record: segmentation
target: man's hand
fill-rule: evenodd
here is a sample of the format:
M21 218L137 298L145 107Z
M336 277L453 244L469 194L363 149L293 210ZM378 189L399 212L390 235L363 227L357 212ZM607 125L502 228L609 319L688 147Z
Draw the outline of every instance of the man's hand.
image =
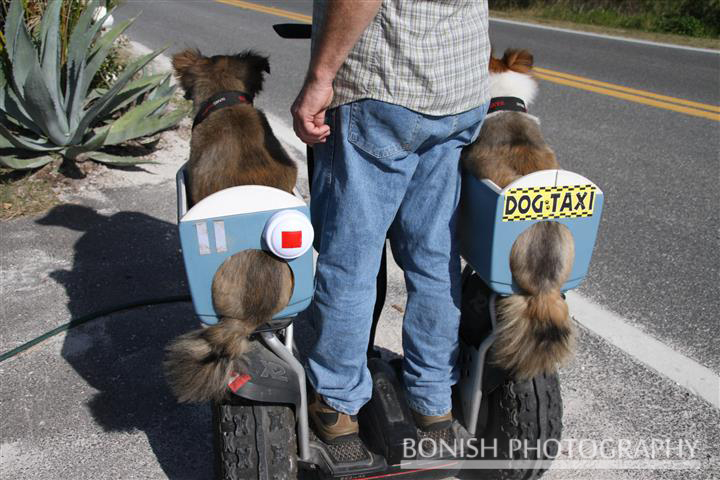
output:
M332 100L333 96L332 81L324 81L307 79L298 96L291 107L291 111L293 118L293 127L296 134L303 142L307 144L324 143L330 134L330 127L325 124L325 113Z
M294 131L299 138L307 144L323 143L330 134L330 127L325 124L325 113L333 98L332 82L338 70L345 60L348 54L377 13L381 5L381 0L328 0L324 24L314 46L305 83L291 109Z

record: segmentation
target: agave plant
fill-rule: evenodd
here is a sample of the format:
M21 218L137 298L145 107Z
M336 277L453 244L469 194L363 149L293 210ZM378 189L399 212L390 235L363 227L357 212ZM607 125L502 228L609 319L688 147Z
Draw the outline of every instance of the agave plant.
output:
M34 42L25 24L21 0L13 0L6 17L4 37L5 48L0 57L0 164L13 169L37 168L51 161L53 152L73 161L81 156L105 163L126 164L142 163L137 159L109 154L103 148L153 134L175 125L188 112L182 109L166 112L166 106L173 96L175 87L170 85L170 75L138 74L161 50L137 58L120 73L114 83L105 89L91 89L92 80L111 51L115 41L132 23L134 19L120 22L104 34L100 33L101 27L113 11L108 11L100 18L92 19L100 4L96 1L90 1L70 34L66 63L62 65L59 38L61 0L50 0L42 17L38 38Z

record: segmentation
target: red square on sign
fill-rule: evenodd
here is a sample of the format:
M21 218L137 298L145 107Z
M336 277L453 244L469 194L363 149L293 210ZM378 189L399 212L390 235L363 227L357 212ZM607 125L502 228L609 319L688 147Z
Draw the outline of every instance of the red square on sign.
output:
M289 232L283 231L281 244L282 248L298 248L302 247L302 231L293 231Z

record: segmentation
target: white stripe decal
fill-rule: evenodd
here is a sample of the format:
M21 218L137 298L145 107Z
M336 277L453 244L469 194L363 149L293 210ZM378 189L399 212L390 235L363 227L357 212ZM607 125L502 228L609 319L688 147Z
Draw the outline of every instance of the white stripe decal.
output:
M227 246L225 230L224 225L224 221L213 221L215 238L216 252L221 253L227 251Z
M209 237L206 222L195 223L198 239L199 251L200 255L206 255L211 253Z

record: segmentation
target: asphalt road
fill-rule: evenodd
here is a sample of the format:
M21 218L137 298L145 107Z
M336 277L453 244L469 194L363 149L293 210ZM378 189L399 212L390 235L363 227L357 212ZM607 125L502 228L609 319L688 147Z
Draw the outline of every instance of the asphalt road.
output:
M720 349L717 340L718 275L719 133L716 121L543 80L539 100L532 108L565 167L588 176L606 192L606 203L601 234L589 275L581 292L672 348L719 373ZM177 404L162 380L162 346L178 334L196 326L189 303L153 306L110 315L68 332L0 365L0 477L10 479L163 479L210 479L212 457L209 408ZM179 141L164 173L151 182L89 185L47 214L5 222L1 228L0 287L0 353L54 327L98 309L141 298L159 298L187 292L175 231L173 171L184 158L187 144ZM547 480L696 479L720 478L720 411L599 337L581 328L575 360L560 372L564 404L564 439L627 439L632 442L668 439L695 442L702 469L685 471L549 471ZM309 42L277 39L270 25L291 20L212 1L147 1L125 1L115 19L143 12L130 32L132 39L154 48L169 44L169 53L195 46L207 54L230 53L250 47L271 55L272 72L257 102L279 124L290 124L288 109L300 85L308 57ZM509 46L530 47L539 67L686 100L718 105L720 96L720 55L621 42L493 22L490 32L497 51ZM398 352L404 290L401 272L393 266L378 345ZM310 0L261 3L309 15ZM301 161L301 152L291 149L292 156ZM126 171L121 175L141 175L143 171ZM308 326L299 318L298 333Z

